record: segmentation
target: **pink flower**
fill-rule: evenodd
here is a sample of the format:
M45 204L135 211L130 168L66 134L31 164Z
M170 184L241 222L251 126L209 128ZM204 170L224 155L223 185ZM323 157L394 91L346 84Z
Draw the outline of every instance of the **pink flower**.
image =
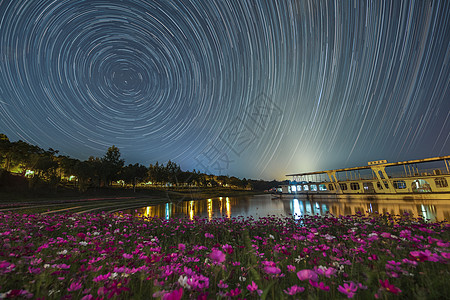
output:
M377 261L378 260L378 256L375 254L373 254L369 256L368 259L373 261Z
M134 255L125 253L121 256L123 256L123 258L127 259L131 259L134 257L132 256Z
M225 288L223 289L228 288L228 284L224 283L221 279L218 285L219 288Z
M100 275L94 278L93 281L95 282L106 281L108 279L111 274L110 272L104 275Z
M386 289L385 290L394 294L397 294L403 292L400 289L389 283L388 279L387 279L383 281L381 280L379 280L380 283L382 288Z
M264 269L264 271L268 274L276 275L277 274L281 273L281 269L277 267L273 266L265 266Z
M226 255L221 251L217 249L213 249L209 257L213 262L218 264L224 262L226 258Z
M70 292L72 291L76 291L80 289L81 289L82 285L81 282L72 282L67 290Z
M332 267L327 268L322 266L321 266L315 270L319 276L320 275L324 276L328 278L329 278L334 275L335 276L336 276L337 270Z
M208 238L214 238L214 235L209 233L205 233L205 237Z
M231 290L230 289L229 296L234 297L239 295L240 293L241 295L241 290L239 288L235 288L237 289Z
M427 261L438 262L437 255L436 255L429 250L428 249L424 251L411 251L410 253L410 257L417 261Z
M183 251L184 251L186 247L185 244L179 243L178 246L178 250Z
M340 292L346 295L347 295L348 298L353 298L354 295L358 288L353 282L350 282L350 284L344 283L344 285L343 286L339 285L338 290Z
M296 267L292 265L287 265L287 268L289 272L295 272L296 271Z
M305 289L305 288L295 285L292 286L288 288L289 289L284 290L284 294L285 293L292 296L292 295L296 295L295 294L303 292Z
M162 298L164 300L180 300L182 298L183 294L183 288L179 288L178 290L174 290L171 292L164 294Z
M305 280L318 281L318 277L317 273L316 273L312 270L307 269L303 269L298 272L297 273L298 278L303 281Z
M94 298L91 294L87 294L89 295L86 295L79 300L93 300Z
M232 252L234 251L232 246L227 244L226 244L222 246L222 248L226 253L230 254L234 253Z
M262 290L258 289L258 285L253 281L252 280L252 284L247 285L247 290L251 293L256 292L260 297L263 292Z
M325 285L324 282L318 282L320 283L310 280L309 281L310 285L314 287L318 288L325 291L329 291L330 287Z

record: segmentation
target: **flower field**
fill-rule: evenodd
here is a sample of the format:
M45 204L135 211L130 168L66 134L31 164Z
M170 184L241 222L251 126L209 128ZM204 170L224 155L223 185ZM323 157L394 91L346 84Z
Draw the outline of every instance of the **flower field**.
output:
M407 216L374 215L332 216L312 216L299 219L269 217L257 219L232 218L228 219L179 219L139 218L128 215L121 216L109 214L21 214L8 212L0 214L0 298L39 299L237 299L342 299L346 298L363 299L373 298L384 299L408 298L413 299L443 299L450 295L449 280L450 241L448 223L430 223Z

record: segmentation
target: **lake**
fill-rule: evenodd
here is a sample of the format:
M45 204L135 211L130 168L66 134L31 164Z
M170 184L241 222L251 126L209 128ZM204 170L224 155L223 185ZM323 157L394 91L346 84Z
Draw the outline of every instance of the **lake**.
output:
M417 200L412 201L400 200L315 200L311 201L288 198L284 199L272 199L271 195L265 194L263 195L232 197L221 197L202 200L198 200L177 202L168 202L160 205L144 207L137 209L124 210L123 213L153 217L160 217L168 219L175 217L187 217L191 219L195 217L206 218L210 219L220 217L230 218L233 217L251 217L256 218L268 216L293 216L296 218L306 215L323 215L330 213L336 216L341 215L349 215L358 212L374 212L394 214L402 214L406 212L416 217L420 216L433 222L448 220L450 219L450 200L435 200L431 201Z

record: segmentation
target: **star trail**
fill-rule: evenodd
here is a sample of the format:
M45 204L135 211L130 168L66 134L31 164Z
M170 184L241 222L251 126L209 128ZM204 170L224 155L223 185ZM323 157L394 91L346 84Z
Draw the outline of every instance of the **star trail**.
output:
M78 159L87 159L89 155L102 156L110 145L117 145L127 163L147 164L174 160L183 168L250 178L283 179L283 174L365 165L371 160L386 159L391 162L450 154L450 1L288 1L242 1L238 0L178 1L117 0L100 1L0 0L0 131L13 140L20 139L46 149L50 147Z

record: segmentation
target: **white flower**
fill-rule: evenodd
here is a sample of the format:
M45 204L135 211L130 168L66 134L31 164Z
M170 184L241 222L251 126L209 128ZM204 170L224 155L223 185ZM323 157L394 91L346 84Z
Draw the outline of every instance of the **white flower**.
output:
M109 279L114 279L119 275L117 274L119 273L116 272L112 273L109 277Z
M78 243L83 246L85 246L89 244L85 241L82 241Z
M43 268L44 267L45 268L49 268L50 266L50 264L44 264Z
M180 275L179 280L178 278L178 282L183 288L187 288L190 289L190 287L188 283L187 282L188 279L187 276Z
M242 276L240 276L239 279L239 281L243 282L246 281L246 277Z
M273 235L269 234L269 238L274 239L275 239Z
M58 255L64 255L68 253L68 251L66 250L61 251L57 252Z

